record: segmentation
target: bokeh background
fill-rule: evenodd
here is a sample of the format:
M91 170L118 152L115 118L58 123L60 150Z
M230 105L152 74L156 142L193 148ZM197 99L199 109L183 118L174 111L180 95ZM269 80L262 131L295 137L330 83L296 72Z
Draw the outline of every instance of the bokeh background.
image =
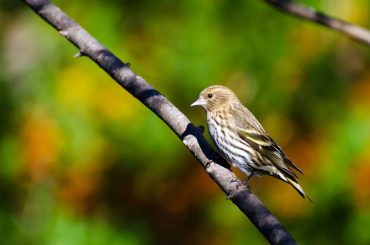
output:
M267 243L260 233L225 196L171 131L151 112L124 90L87 58L72 59L77 51L74 47L20 1L0 0L0 17L0 239L7 244L260 244ZM196 0L178 1L164 0L142 1L96 0L67 1L57 0L58 5L125 62L130 62L134 71L142 76L167 97L198 125L205 125L205 115L201 109L189 107L204 87L214 84L221 84L231 87L256 115L269 133L285 150L292 160L305 171L299 180L315 204L302 200L291 187L270 177L253 178L250 183L252 189L287 228L300 244L370 244L370 53L368 48L320 26L290 17L277 11L262 1ZM337 1L331 0L301 2L370 29L370 2L366 0Z

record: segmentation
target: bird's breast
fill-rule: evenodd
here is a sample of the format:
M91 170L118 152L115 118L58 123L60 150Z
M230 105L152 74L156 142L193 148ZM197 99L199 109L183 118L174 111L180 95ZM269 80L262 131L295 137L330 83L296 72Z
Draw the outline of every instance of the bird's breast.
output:
M236 131L237 130L233 130L233 125L228 125L220 119L217 118L207 117L208 130L212 139L222 154L228 161L242 170L246 168L251 159L251 153L250 146L240 138Z

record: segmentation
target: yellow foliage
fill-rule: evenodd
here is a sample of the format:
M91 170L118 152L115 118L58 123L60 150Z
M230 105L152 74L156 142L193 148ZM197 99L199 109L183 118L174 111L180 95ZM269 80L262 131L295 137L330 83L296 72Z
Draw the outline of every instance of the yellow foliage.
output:
M295 55L299 58L300 62L311 61L320 54L325 47L326 42L324 38L325 32L320 32L320 30L315 26L310 25L306 23L301 23L303 24L298 25L293 29L290 35L290 39L291 39L290 43L295 44L300 44L298 45L291 45L291 48Z
M352 0L350 1L329 1L325 2L327 3L324 7L324 9L331 10L333 15L347 21L357 24L362 25L366 25L368 21L368 13L367 4L364 2L367 0Z
M112 83L111 78L102 72L94 68L91 70L85 65L78 63L63 70L57 80L57 97L60 103L68 109L72 110L76 108L89 111L94 111L104 118L112 120L126 120L136 115L137 109L137 103L131 95L119 87L119 85Z
M96 86L93 73L80 65L73 65L68 67L62 71L57 79L57 98L62 104L68 108L85 108L90 106L92 100L95 95L96 90Z
M126 91L122 89L116 84L109 81L105 82L102 87L96 95L94 102L94 106L98 113L104 117L108 119L115 120L127 120L134 117L140 109L136 107L140 104Z

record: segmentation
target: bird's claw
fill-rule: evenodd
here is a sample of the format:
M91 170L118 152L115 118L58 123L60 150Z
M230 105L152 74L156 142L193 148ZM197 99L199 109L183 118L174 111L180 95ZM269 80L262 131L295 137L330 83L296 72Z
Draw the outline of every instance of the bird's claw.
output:
M210 167L213 162L214 161L210 160L206 162L205 167L207 169Z
M237 189L241 187L248 187L246 188L250 190L250 187L248 183L249 177L245 180L243 180L241 181L236 179L232 179L228 182L231 184L236 182L236 184L235 188Z

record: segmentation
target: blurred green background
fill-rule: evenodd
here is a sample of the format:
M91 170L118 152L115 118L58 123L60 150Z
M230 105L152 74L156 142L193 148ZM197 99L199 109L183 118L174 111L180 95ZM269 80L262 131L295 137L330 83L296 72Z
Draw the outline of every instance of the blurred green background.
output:
M77 50L20 1L0 0L0 165L0 237L4 244L261 244L267 243L259 232L225 196L166 125L123 89L87 58L72 59ZM256 115L269 133L285 150L289 157L306 172L299 181L314 201L313 205L304 200L289 186L270 177L253 178L250 183L252 189L287 228L300 244L370 244L370 53L368 48L320 26L284 15L262 1L210 0L171 1L167 0L139 1L97 0L65 1L53 1L124 61L132 63L132 69L165 95L197 125L205 125L205 115L201 109L189 107L204 87L214 84L223 84L235 90L241 99ZM346 20L370 28L370 0L337 1L329 0L318 1L306 0L301 2Z

